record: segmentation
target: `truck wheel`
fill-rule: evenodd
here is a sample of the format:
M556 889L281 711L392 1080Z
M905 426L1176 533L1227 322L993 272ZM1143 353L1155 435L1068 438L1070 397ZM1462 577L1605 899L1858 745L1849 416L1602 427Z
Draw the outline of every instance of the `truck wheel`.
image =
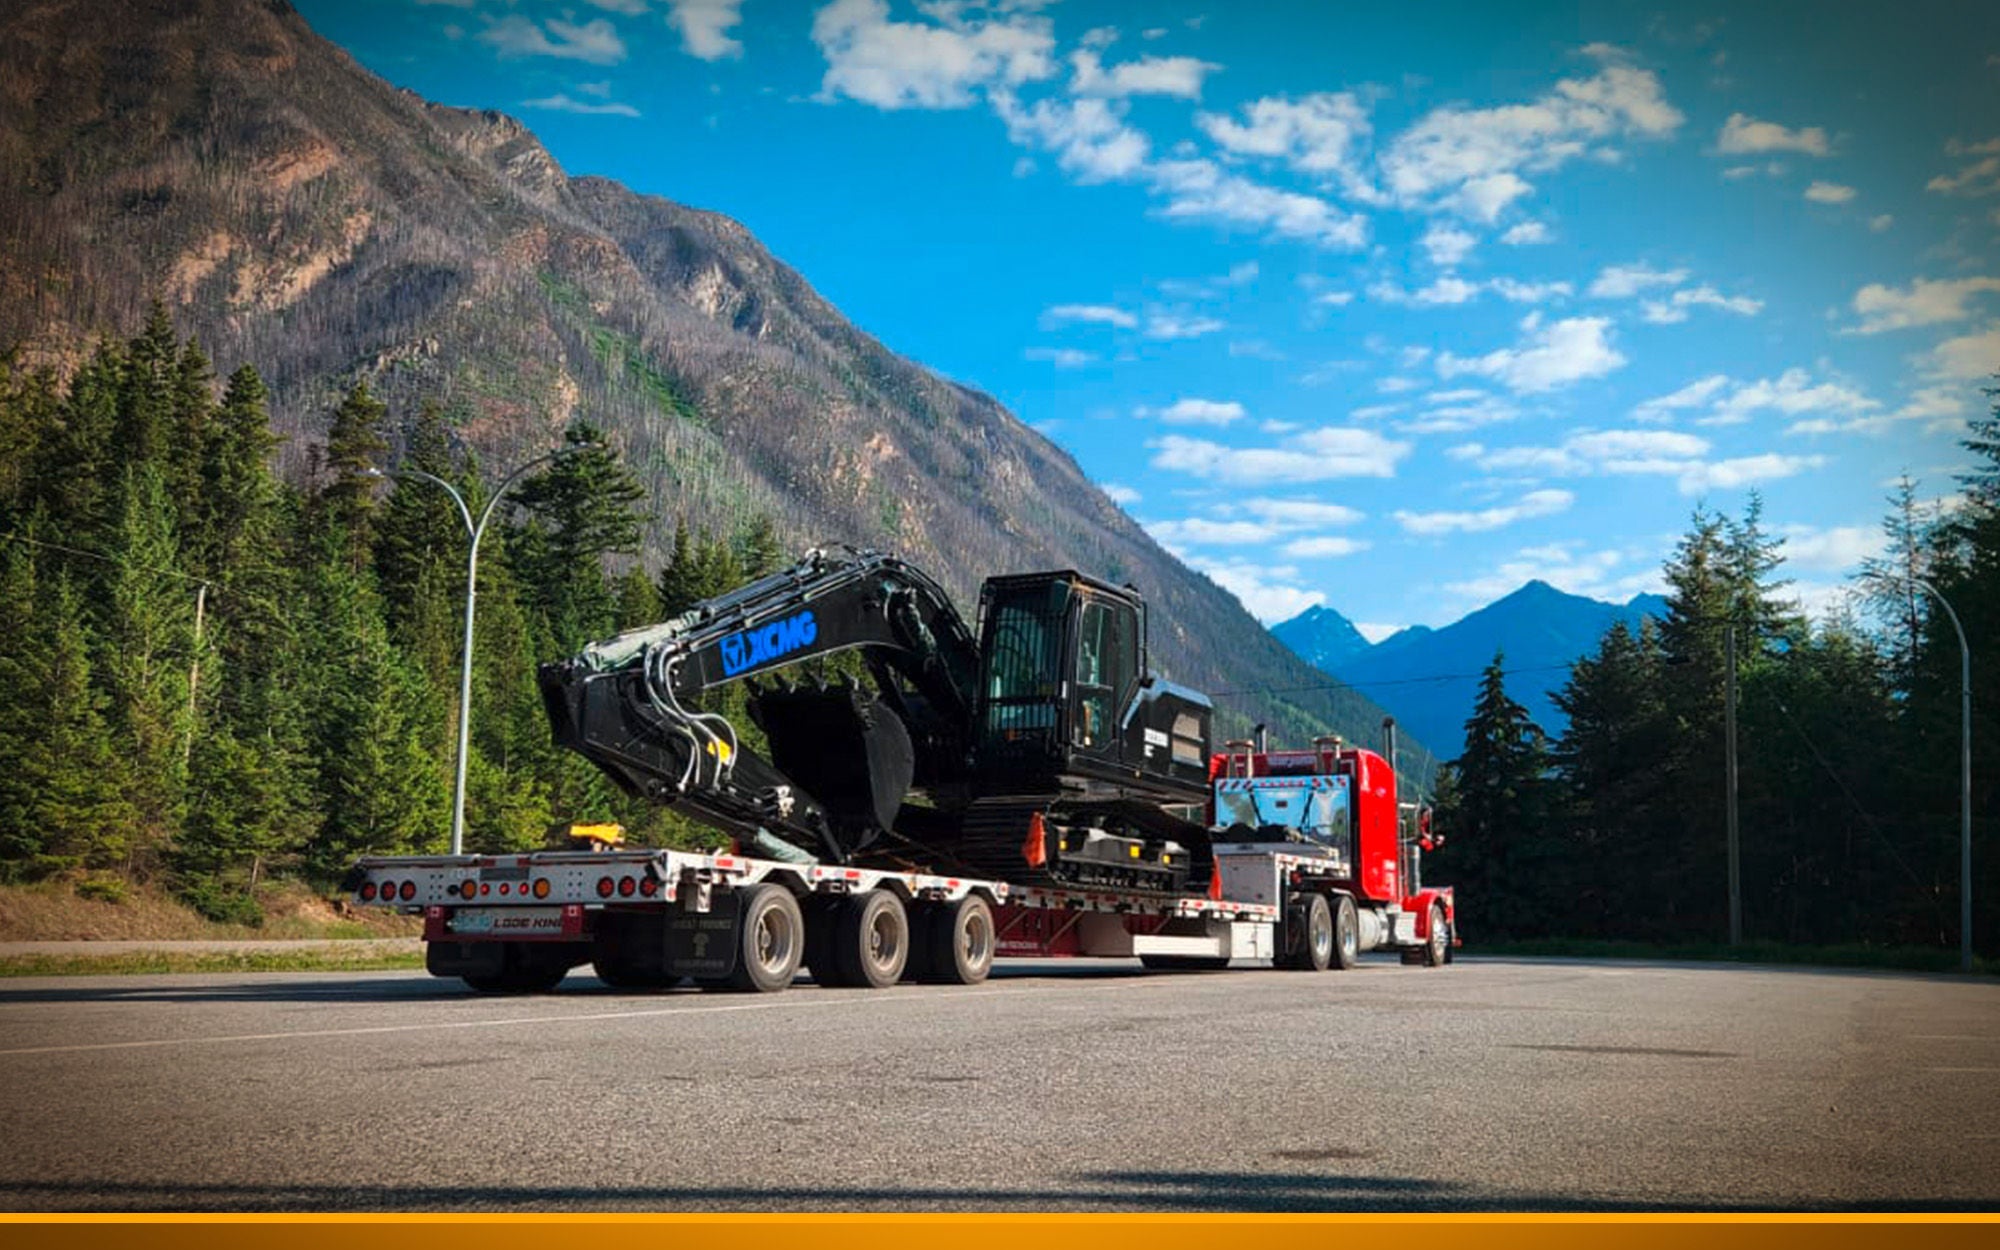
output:
M797 901L786 888L773 884L753 886L742 904L737 939L739 944L737 966L729 981L734 988L762 992L777 992L789 986L800 964L804 948L805 924Z
M879 888L848 897L841 907L835 928L834 953L844 985L882 988L893 986L900 978L910 953L909 919L900 897Z
M1333 905L1333 938L1330 967L1340 970L1349 970L1357 966L1359 953L1359 928L1358 915L1352 898L1342 894Z
M1421 952L1423 965L1427 967L1438 967L1448 962L1450 949L1448 928L1442 906L1434 903L1430 909L1428 930L1429 936Z
M838 896L814 895L804 902L805 935L804 962L816 985L826 989L847 985L842 975L835 953L841 906L846 900Z
M1333 961L1335 945L1334 918L1325 895L1314 893L1306 900L1301 926L1299 947L1288 966L1297 970L1326 971Z
M1171 971L1218 971L1226 968L1230 961L1229 957L1156 954L1140 955L1141 965L1150 970Z
M991 909L983 897L970 894L955 902L937 904L928 910L923 953L926 957L922 978L932 983L970 985L982 984L990 972L995 952L995 928Z

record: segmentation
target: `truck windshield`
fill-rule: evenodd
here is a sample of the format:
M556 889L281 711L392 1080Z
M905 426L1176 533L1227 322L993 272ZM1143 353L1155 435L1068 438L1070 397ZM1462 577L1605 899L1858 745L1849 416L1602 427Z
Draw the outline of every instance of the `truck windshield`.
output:
M1297 790L1286 788L1264 788L1228 792L1217 795L1217 823L1226 826L1242 824L1255 828L1274 825L1290 828L1300 828L1307 808L1307 795Z

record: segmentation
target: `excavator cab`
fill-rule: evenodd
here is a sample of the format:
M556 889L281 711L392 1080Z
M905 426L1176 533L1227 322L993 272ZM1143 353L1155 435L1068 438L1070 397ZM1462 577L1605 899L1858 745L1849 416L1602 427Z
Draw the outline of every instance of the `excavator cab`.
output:
M1146 672L1143 602L1135 592L1067 571L989 578L981 597L980 673L976 699L974 752L978 771L991 780L1013 775L1025 784L1038 784L1059 774L1124 782L1142 774L1165 778L1187 769L1190 779L1204 772L1210 710L1206 698L1154 678Z

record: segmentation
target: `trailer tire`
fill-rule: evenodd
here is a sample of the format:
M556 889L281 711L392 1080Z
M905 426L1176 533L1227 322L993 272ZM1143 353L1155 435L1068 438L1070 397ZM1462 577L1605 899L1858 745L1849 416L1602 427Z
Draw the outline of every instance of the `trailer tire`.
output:
M1226 968L1230 962L1230 958L1225 956L1203 956L1160 954L1140 955L1141 965L1150 970L1163 971L1219 971Z
M1299 908L1296 948L1289 952L1283 966L1301 971L1326 971L1334 959L1335 939L1333 914L1325 895L1313 892L1307 896Z
M931 905L922 917L923 939L916 951L923 956L922 980L939 984L977 985L986 980L991 970L995 951L995 927L990 905L979 895L969 894L959 900Z
M1350 970L1358 964L1359 950L1359 926L1358 915L1353 898L1341 894L1333 904L1333 940L1330 967L1339 970Z
M783 886L767 883L750 888L740 908L737 966L728 982L735 989L769 993L787 988L795 977L804 952L806 926L796 898Z
M854 987L887 988L899 982L908 959L911 945L909 916L900 897L888 891L876 889L849 896L842 904L834 928L834 954L843 984Z
M1421 963L1427 967L1438 967L1449 962L1450 946L1450 936L1442 905L1434 902L1429 913L1428 937L1421 951Z

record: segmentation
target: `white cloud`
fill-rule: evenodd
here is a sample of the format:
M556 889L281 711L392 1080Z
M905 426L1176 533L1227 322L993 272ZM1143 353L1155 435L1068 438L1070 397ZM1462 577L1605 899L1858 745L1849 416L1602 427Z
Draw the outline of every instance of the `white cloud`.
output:
M1745 316L1756 315L1765 307L1762 301L1742 296L1725 296L1710 285L1702 286L1675 291L1667 300L1647 300L1642 302L1642 317L1648 322L1658 324L1672 324L1687 320L1689 308L1701 306L1713 307Z
M1369 549L1371 545L1368 541L1341 536L1319 536L1296 539L1286 543L1281 549L1283 554L1289 557L1303 559L1344 557Z
M1784 540L1783 554L1787 570L1823 573L1840 573L1881 554L1886 547L1886 537L1878 526L1840 526L1821 528L1803 525L1779 526L1777 532Z
M477 38L496 48L502 57L543 56L581 61L593 64L615 64L625 60L626 47L610 20L599 18L578 24L555 18L548 20L545 27L521 15L508 15L487 27Z
M1548 226L1543 222L1535 220L1521 222L1509 228L1499 237L1502 243L1511 246L1536 245L1551 242L1553 235Z
M1587 294L1593 298L1620 299L1630 298L1655 287L1664 286L1676 286L1689 277L1687 269L1655 270L1642 265L1613 265L1603 269L1587 290Z
M1249 521L1220 521L1197 517L1151 522L1146 525L1148 532L1164 545L1194 544L1207 545L1246 545L1267 543L1276 537L1276 532L1268 526Z
M1124 180L1143 174L1150 151L1150 140L1124 122L1119 105L1105 99L1089 98L1070 101L1042 100L1024 108L1009 92L1000 92L992 102L1015 142L1056 153L1058 165L1085 184Z
M1393 283L1381 282L1370 285L1369 295L1382 302L1421 307L1451 306L1467 303L1483 292L1491 292L1515 303L1535 303L1569 295L1572 288L1564 282L1532 283L1503 277L1480 283L1469 282L1453 274L1444 274L1425 287L1407 291Z
M1189 564L1234 595L1253 616L1266 625L1288 619L1325 602L1324 592L1306 590L1296 584L1301 572L1294 566L1264 566L1241 561L1219 562L1193 558Z
M640 117L640 111L628 104L614 102L596 103L576 100L564 93L558 92L552 96L522 101L522 107L526 108L568 112L586 115L611 115L629 117Z
M1633 409L1633 418L1642 421L1658 421L1670 419L1669 414L1676 411L1701 407L1731 383L1726 375L1709 375L1666 395L1643 402Z
M1372 133L1366 107L1353 94L1342 92L1311 94L1296 100L1284 96L1264 97L1241 106L1241 120L1223 114L1197 113L1195 123L1219 148L1233 155L1259 157L1278 161L1295 172L1324 180L1338 179L1350 195L1366 200L1375 198L1358 168L1358 152Z
M1730 115L1717 138L1716 150L1722 154L1740 155L1776 152L1796 152L1817 157L1829 156L1831 149L1825 130L1815 126L1793 129L1774 123L1752 119L1741 112Z
M1432 224L1420 240L1420 245L1425 251L1431 263L1441 267L1455 266L1477 245L1477 238L1464 230L1440 222Z
M1698 495L1714 490L1730 490L1788 477L1819 468L1826 463L1823 456L1801 456L1767 453L1759 455L1729 459L1689 466L1679 477L1678 486L1683 495Z
M1353 292L1344 290L1331 290L1319 294L1313 299L1315 304L1327 306L1340 307L1350 304L1355 297Z
M1168 198L1162 214L1171 219L1205 220L1264 229L1279 237L1302 240L1341 250L1361 247L1367 239L1367 219L1314 196L1278 189L1223 170L1214 162L1203 158L1157 162L1147 170L1155 189Z
M1320 501L1269 497L1254 497L1242 501L1239 506L1272 526L1283 529L1297 529L1354 524L1366 518L1364 513L1348 506Z
M1809 184L1803 193L1805 199L1812 202L1833 205L1848 203L1856 198L1857 192L1853 187L1821 180L1815 180Z
M1203 424L1225 426L1248 415L1243 405L1235 401L1219 401L1201 398L1183 398L1162 409L1138 408L1134 415L1155 417L1162 421L1174 424Z
M1787 168L1782 162L1771 161L1760 164L1753 164L1732 166L1724 169L1721 175L1724 179L1735 181L1758 175L1773 177L1783 176Z
M1522 520L1553 515L1567 510L1574 502L1575 496L1567 490L1544 489L1531 492L1513 505L1470 511L1415 512L1399 510L1391 515L1406 532L1426 536L1487 531L1502 528Z
M1132 487L1116 482L1100 483L1100 490L1114 502L1122 506L1128 506L1138 502L1142 499L1141 493Z
M1352 622L1355 629L1371 644L1378 643L1408 627L1404 624L1365 622Z
M1487 603L1515 590L1530 580L1540 580L1567 592L1621 603L1640 591L1659 589L1658 561L1647 558L1638 573L1614 576L1633 554L1612 549L1588 550L1581 543L1567 542L1523 548L1482 576L1447 583L1441 588L1448 593L1473 602Z
M1941 342L1925 356L1925 365L1928 372L1939 378L1969 381L1990 381L1995 373L2000 371L2000 322L1993 322L1981 330Z
M1261 485L1323 481L1347 477L1393 477L1396 465L1409 453L1411 444L1389 439L1372 429L1331 427L1314 430L1288 438L1282 446L1239 448L1173 434L1147 444L1155 452L1151 466L1234 485Z
M1094 304L1059 304L1048 308L1041 314L1041 322L1046 328L1070 323L1103 324L1125 329L1136 328L1139 322L1136 315L1115 306Z
M729 31L740 23L743 0L668 0L667 22L680 32L684 50L703 61L714 61L729 57L740 57L744 45L729 35ZM601 0L590 0L602 6Z
M1448 352L1438 355L1437 370L1444 379L1467 374L1493 377L1517 392L1532 393L1557 389L1585 379L1604 376L1623 366L1627 359L1608 342L1609 319L1593 317L1564 319L1543 325L1533 313L1522 322L1524 337L1520 345L1496 350L1480 357L1464 358Z
M1078 368L1095 361L1097 357L1094 353L1072 348L1028 347L1023 354L1025 360L1050 363L1059 369Z
M1487 283L1487 288L1510 302L1521 303L1539 303L1570 296L1573 289L1568 282L1525 282L1505 277L1498 277Z
M1390 190L1402 203L1456 209L1480 221L1493 221L1507 206L1534 189L1520 174L1545 172L1587 155L1607 153L1607 143L1622 138L1666 138L1685 120L1665 99L1655 74L1626 64L1612 63L1587 79L1566 79L1535 102L1479 109L1450 106L1432 111L1396 138L1380 161Z
M1190 339L1218 332L1226 328L1226 323L1214 317L1155 309L1148 312L1144 332L1146 338L1166 341Z
M1851 417L1859 416L1879 407L1879 403L1855 388L1834 382L1815 382L1803 368L1791 368L1776 378L1738 384L1732 392L1715 403L1709 414L1697 423L1706 426L1720 426L1746 423L1759 411L1773 411L1785 416L1797 417L1837 415ZM1794 426L1790 432L1809 432Z
M648 0L585 0L591 7L626 16L638 16L648 11ZM477 0L416 0L421 5L447 3L454 7L473 7Z
M1953 174L1936 176L1926 184L1926 189L1934 193L1979 197L2000 192L2000 138L1980 143L1966 144L1955 140L1946 144L1946 155L1954 157L1976 157L1980 158L1963 165Z
M1967 319L1972 315L1971 303L1976 295L2000 292L2000 278L1973 277L1948 280L1915 279L1906 290L1879 284L1863 286L1853 297L1853 309L1862 320L1850 333L1868 334Z
M1478 390L1437 391L1426 397L1421 411L1397 425L1400 432L1420 434L1463 431L1518 419L1520 411L1512 405Z
M1894 220L1893 215L1885 213L1871 218L1867 225L1872 232L1881 233L1886 231L1892 227Z
M1147 56L1113 66L1106 71L1096 51L1084 50L1073 54L1070 59L1074 74L1071 84L1072 93L1083 96L1127 97L1137 95L1159 95L1184 99L1198 99L1206 76L1222 68L1217 64L1186 56L1161 57Z
M887 0L834 0L815 15L811 35L827 62L820 98L830 100L843 96L884 109L915 108L949 109L969 106L979 90L1044 80L1057 74L1049 20L1027 11L1007 10L985 20L969 19L961 5L932 5L925 12L939 19L938 24L890 21Z

